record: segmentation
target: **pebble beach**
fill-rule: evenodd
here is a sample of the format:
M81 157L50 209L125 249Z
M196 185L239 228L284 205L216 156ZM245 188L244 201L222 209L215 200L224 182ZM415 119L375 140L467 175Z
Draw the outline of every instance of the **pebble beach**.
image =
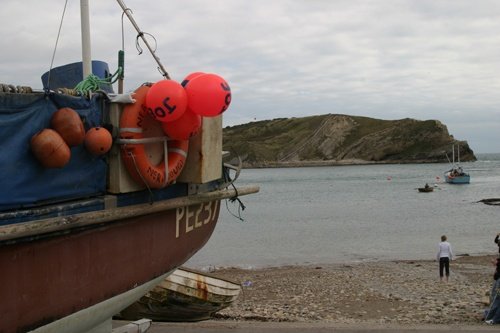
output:
M452 262L449 283L441 282L438 275L438 262L430 260L361 262L357 263L304 266L291 266L250 270L234 268L218 269L211 274L242 284L242 292L237 300L229 307L215 314L215 321L297 322L316 323L398 325L445 324L460 325L485 325L482 319L484 312L488 305L494 267L492 263L496 255L487 256L461 256Z

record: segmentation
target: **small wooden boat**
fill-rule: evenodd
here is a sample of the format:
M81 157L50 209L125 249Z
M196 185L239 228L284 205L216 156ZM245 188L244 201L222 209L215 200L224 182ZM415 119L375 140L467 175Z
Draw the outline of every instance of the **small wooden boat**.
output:
M190 269L184 268L178 268L153 289L133 304L120 312L117 317L128 320L134 320L146 318L158 321L191 322L209 319L213 314L231 305L238 296L241 291L241 287L238 283L224 279L218 278L208 274Z
M426 186L419 188L418 189L419 192L425 192L423 193L429 192L433 192L434 188L426 184Z

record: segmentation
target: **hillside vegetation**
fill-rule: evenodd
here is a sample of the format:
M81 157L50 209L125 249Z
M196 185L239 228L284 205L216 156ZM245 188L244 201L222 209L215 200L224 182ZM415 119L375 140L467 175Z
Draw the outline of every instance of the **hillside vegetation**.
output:
M224 128L223 133L223 146L225 150L238 154L242 159L246 167L292 166L303 165L355 164L366 163L403 163L446 162L452 158L452 144L459 145L461 161L470 161L476 159L466 141L457 141L449 134L446 126L437 120L429 120L421 121L409 118L398 120L383 120L365 117L332 114L299 118L283 118L260 121Z

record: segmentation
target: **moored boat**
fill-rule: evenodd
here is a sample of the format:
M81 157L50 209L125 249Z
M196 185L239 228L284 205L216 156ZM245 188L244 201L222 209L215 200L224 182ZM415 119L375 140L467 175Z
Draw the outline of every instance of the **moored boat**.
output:
M460 165L460 147L457 147L457 163L455 163L455 149L453 144L452 149L452 168L444 173L445 182L452 184L470 184L470 174L464 171Z
M43 76L45 86L43 91L5 85L0 93L0 138L7 154L0 155L0 257L1 333L20 332L111 332L111 317L138 299L191 257L209 240L218 220L221 200L257 192L259 187L227 188L235 179L229 176L222 162L222 116L203 117L200 129L190 138L173 140L163 133L162 126L149 110L143 98L134 100L127 94L115 94L107 88L75 94L72 84L64 84L74 80L68 72L84 73L76 82L86 77L86 69L94 66L84 63L69 64L72 70L60 75L61 85L56 84L56 69L49 75ZM61 126L55 123L60 114L66 114ZM66 124L73 124L68 135ZM94 68L93 74L101 74Z
M181 267L168 276L144 296L130 306L120 312L119 317L123 319L132 320L137 320L143 318L147 318L156 321L167 321L184 322L199 321L209 319L215 313L231 305L241 292L241 286L237 283L226 279L222 279L206 273Z
M424 187L418 188L418 191L421 192L425 193L432 192L433 192L434 188L430 186L427 183Z

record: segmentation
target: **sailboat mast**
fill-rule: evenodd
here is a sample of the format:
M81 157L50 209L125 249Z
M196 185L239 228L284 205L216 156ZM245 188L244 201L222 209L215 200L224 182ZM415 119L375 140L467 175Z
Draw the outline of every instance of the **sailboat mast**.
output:
M80 0L81 20L82 51L83 75L83 79L87 78L92 72L91 50L90 35L90 30L89 7L89 0Z
M455 154L454 145L452 145L452 159L454 165L455 163Z

